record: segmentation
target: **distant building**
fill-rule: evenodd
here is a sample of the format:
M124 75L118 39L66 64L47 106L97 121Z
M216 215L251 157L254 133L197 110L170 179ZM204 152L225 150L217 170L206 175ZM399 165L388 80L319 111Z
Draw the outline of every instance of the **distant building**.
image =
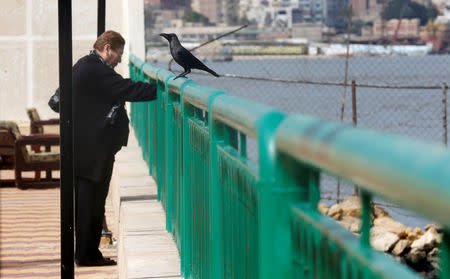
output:
M320 23L324 22L323 11L324 13L323 0L273 0L271 1L267 1L267 5L263 5L254 1L249 1L244 4L241 3L241 13L245 13L248 20L253 20L257 22L259 27L281 28L291 29L293 24L302 23Z
M332 27L338 29L344 29L347 25L346 21L345 12L349 7L349 0L324 0L323 4L324 8L323 12L325 24L329 27Z
M432 2L438 9L440 13L444 14L445 13L445 9L447 5L450 9L450 1L446 0L432 0Z
M397 38L413 38L419 36L419 32L420 20L416 18L414 19L402 19L400 26L398 19L392 19L383 23L382 21L376 21L373 26L373 36L379 36L383 37L392 38L396 32L397 28L398 28L397 34Z
M450 25L450 0L448 0L446 4L442 6L444 7L442 8L443 12L443 15L438 16L436 20L437 23L443 23L448 25L449 23Z
M177 34L182 42L187 41L196 42L209 40L217 37L220 35L238 28L237 26L222 27L212 26L179 26L177 27L171 27L163 28L161 32L168 33L173 33ZM239 36L239 32L226 37L226 39L231 40L236 39L236 36Z
M190 7L190 4L191 0L145 0L144 4L147 6L151 6L156 8L165 10L169 9L170 10L175 9L186 8Z
M298 9L293 10L293 15L295 15L293 18L293 23L323 23L323 0L298 0Z
M191 5L192 10L201 14L207 17L211 23L220 24L231 25L235 25L239 18L240 10L239 12L240 5L239 0L192 0Z
M222 0L220 5L219 8L219 22L224 24L228 26L237 24L239 15L239 0Z
M357 19L365 21L374 21L381 18L380 17L381 11L383 7L383 0L350 0L350 3L352 7L353 13L353 19Z
M317 42L322 40L322 26L321 24L311 23L296 23L298 24L293 24L292 31L292 38L303 38L308 40L309 41L313 41Z
M144 3L145 6L159 6L161 1L162 0L145 0Z
M220 18L220 14L219 13L221 4L219 0L192 0L191 3L191 7L193 11L200 13L207 17L211 23L218 23Z
M180 10L156 10L152 13L155 18L155 23L153 27L154 30L160 30L164 28L173 27L174 23L173 22L177 20L179 21L182 16L183 16L183 12Z

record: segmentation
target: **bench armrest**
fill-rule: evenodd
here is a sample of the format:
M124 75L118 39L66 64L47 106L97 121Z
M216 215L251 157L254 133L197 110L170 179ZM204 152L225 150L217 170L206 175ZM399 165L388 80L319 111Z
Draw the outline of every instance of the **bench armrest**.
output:
M20 139L16 140L15 144L16 146L31 145L31 144L36 145L60 145L60 136L56 134L35 134L33 135L25 135L20 138Z

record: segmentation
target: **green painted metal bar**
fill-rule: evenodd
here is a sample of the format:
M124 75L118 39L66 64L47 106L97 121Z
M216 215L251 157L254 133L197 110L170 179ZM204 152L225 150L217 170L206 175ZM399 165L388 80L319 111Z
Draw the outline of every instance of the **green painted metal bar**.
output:
M182 104L184 116L183 133L183 155L185 166L183 169L184 175L184 187L186 192L185 215L185 227L186 231L185 238L185 251L181 253L184 258L184 274L186 278L212 278L211 274L212 270L211 247L212 234L210 217L211 215L210 188L210 136L208 124L208 119L203 117L203 112L208 111L208 104L219 95L224 94L223 92L200 86L194 83L188 83L183 89L181 93L182 97Z
M390 200L395 201L406 207L431 218L446 226L450 226L450 215L441 213L448 211L450 196L450 154L445 148L435 145L426 144L408 139L403 137L355 128L310 117L295 115L281 125L277 137L277 148L280 152L292 154L293 157L308 164L339 176L371 192Z
M166 141L165 145L166 151L166 168L171 170L171 173L167 172L166 184L168 196L167 197L167 217L166 221L168 225L168 230L172 232L179 248L181 247L184 240L180 236L181 220L180 204L183 199L182 194L182 184L181 182L183 178L181 171L182 171L182 146L181 141L182 131L181 127L182 123L180 98L181 90L185 84L191 82L186 79L178 79L176 80L170 79L174 76L171 76L166 79L166 92L167 96L166 109Z
M361 200L362 210L361 217L362 221L361 228L361 243L362 247L370 248L370 230L372 226L371 213L371 195L369 192L365 191L361 191Z
M275 129L284 118L284 114L264 105L258 104L232 96L224 95L216 98L210 111L211 117L211 126L217 125L217 137L223 141L216 144L220 147L219 156L230 156L228 160L224 157L219 162L219 169L221 164L232 171L233 175L224 181L238 177L231 185L237 184L241 187L248 187L246 191L254 194L237 194L240 200L248 198L254 201L251 209L255 211L254 227L240 226L240 224L251 222L249 216L245 214L246 210L240 207L240 202L235 200L234 196L229 196L226 190L227 184L222 185L226 187L221 191L217 189L215 190L213 199L223 203L225 212L220 217L220 212L214 218L223 219L222 229L226 238L227 223L237 223L236 230L238 230L237 236L233 236L230 246L225 242L222 249L215 247L224 254L223 259L224 264L223 277L241 278L262 277L273 278L265 267L258 268L258 262L269 262L277 248L272 239L274 229L272 221L280 216L273 215L271 208L272 187L274 183L274 154L273 149L274 143ZM248 168L251 164L246 158L233 153L237 151L237 136L234 129L248 136L252 136L258 140L259 166L253 171L243 171L242 168ZM254 255L248 255L243 252L250 242L240 239L243 235L247 235L252 230L257 243L254 251L258 251L259 257L256 261L252 262ZM236 266L228 262L235 258L239 259L246 264ZM258 249L264 242L267 249L262 250ZM251 178L255 182L240 183ZM212 186L217 188L221 186L216 180L216 184ZM231 163L230 159L239 161ZM242 267L246 267L246 271L242 271ZM226 217L231 215L231 220ZM233 242L238 246L232 246ZM213 274L217 277L221 274ZM243 242L248 244L242 246ZM229 232L233 234L233 229Z
M419 278L410 269L370 248L370 211L372 196L380 196L392 200L427 216L443 224L445 228L441 250L441 278L449 277L450 217L440 213L448 211L450 194L449 153L443 148L416 142L400 137L363 130L304 116L289 116L264 105L229 95L215 89L207 88L185 79L173 80L173 73L153 67L131 55L130 60L130 77L149 82L156 82L158 89L158 99L154 107L132 104L131 121L137 131L152 172L158 182L158 196L166 211L167 229L172 232L180 252L182 273L187 278ZM362 210L362 238L358 239L330 218L319 213L317 207L320 196L320 172L329 173L361 186ZM255 162L247 158L247 136L257 140L259 160Z
M370 249L366 249L357 238L329 217L323 215L312 209L308 203L299 203L292 207L292 225L295 229L292 235L294 252L301 256L294 261L295 271L297 278L340 278L344 279L369 278L421 278L421 276L416 274L412 271L394 260L390 259L380 252ZM325 270L329 275L324 274Z

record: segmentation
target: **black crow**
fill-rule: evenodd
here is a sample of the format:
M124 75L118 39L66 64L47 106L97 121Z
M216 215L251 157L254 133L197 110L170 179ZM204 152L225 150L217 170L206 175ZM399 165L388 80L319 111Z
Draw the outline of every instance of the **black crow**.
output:
M183 47L179 41L177 36L172 33L168 34L162 33L159 35L168 40L171 54L173 58L178 64L184 68L184 72L174 78L176 79L180 77L184 77L191 72L191 69L197 69L201 70L206 71L219 78L219 75L215 72L206 66L189 51Z

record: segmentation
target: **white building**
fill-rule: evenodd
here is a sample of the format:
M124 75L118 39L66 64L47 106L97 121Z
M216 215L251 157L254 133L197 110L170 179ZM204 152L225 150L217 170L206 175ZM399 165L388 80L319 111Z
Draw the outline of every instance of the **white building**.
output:
M255 20L260 27L265 26L270 22L270 27L291 29L293 24L302 23L323 23L323 0L273 0L268 2L267 6L262 5L257 1L246 2L247 4L242 6L240 10L244 9L247 17L250 20Z

